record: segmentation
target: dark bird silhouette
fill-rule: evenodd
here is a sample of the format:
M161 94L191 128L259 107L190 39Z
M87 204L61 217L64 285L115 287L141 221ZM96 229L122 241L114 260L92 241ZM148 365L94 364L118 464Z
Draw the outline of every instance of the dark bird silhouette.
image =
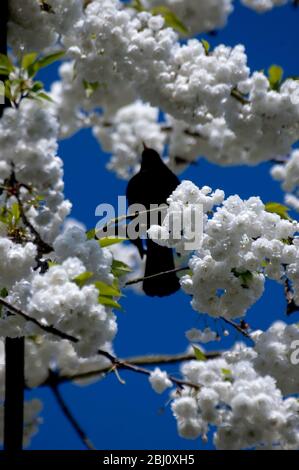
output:
M165 204L168 197L176 188L180 182L176 175L166 166L156 151L145 146L142 156L140 171L129 181L126 194L129 206L133 204L141 204L148 210L151 204ZM146 254L145 278L159 273L175 269L172 249L160 246L148 238L145 243L147 247ZM180 287L179 281L175 273L169 273L149 279L143 280L143 289L146 294L150 296L167 296L177 291ZM138 247L141 258L145 253L143 240L139 239L131 241ZM147 228L151 225L148 223Z

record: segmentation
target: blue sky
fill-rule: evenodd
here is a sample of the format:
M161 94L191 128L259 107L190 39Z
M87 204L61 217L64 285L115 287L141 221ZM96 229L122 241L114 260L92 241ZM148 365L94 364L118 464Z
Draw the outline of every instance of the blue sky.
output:
M203 446L200 440L192 441L181 439L177 434L175 421L167 404L167 393L161 397L153 392L146 378L127 372L121 372L126 385L120 385L113 373L101 382L85 387L68 384L61 387L62 394L87 433L98 449L211 449L211 442ZM188 346L183 332L192 327L202 327L206 324L204 318L192 310L187 296L181 293L164 299L154 299L128 292L122 302L125 312L118 313L119 333L115 342L115 351L120 356L125 356L150 353L171 353L183 351ZM212 46L222 43L233 46L239 43L245 44L250 67L255 70L266 69L273 63L281 65L287 75L299 75L298 50L298 31L299 11L289 5L260 16L236 3L235 12L229 18L228 27L222 30L214 37L206 36ZM108 157L103 153L89 131L84 130L60 145L59 155L63 158L65 167L65 192L73 203L72 216L82 221L90 228L97 222L94 216L95 207L101 202L116 203L118 195L124 195L126 183L118 179L104 168ZM217 167L201 160L199 165L186 171L181 177L192 180L195 184L224 189L227 195L236 193L245 198L254 195L260 195L264 201L284 201L278 185L269 175L270 163L251 168L242 167L224 168ZM44 403L42 415L44 421L37 436L32 441L30 449L83 449L82 445L67 421L61 413L48 389L40 389L28 393L28 397L40 397ZM252 326L265 328L276 319L282 317L285 305L282 288L269 281L264 297L249 311L248 320ZM52 67L43 72L42 78L47 85L56 77L56 68ZM233 331L230 337L219 343L211 343L211 348L224 348L237 338ZM292 320L299 320L299 315L295 314ZM218 323L218 330L222 331L222 325ZM169 369L175 372L176 366Z

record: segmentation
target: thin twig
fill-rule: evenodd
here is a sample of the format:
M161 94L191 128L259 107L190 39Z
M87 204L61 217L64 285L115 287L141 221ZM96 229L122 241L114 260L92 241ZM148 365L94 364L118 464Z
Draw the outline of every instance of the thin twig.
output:
M45 254L47 254L53 251L53 248L47 243L43 240L38 232L31 223L28 219L25 213L24 209L23 204L20 197L19 191L17 191L15 196L17 200L19 206L21 218L24 225L24 226L28 228L31 233L34 237L36 245L37 245L38 249L40 255Z
M233 321L221 316L220 319L222 320L229 325L235 329L241 334L245 337L250 340L254 343L254 341L248 332L238 324Z
M49 385L57 402L63 413L79 437L85 447L89 450L96 450L94 446L91 441L77 421L63 398L61 394L55 379L54 378L53 382L49 381ZM52 375L55 377L55 374Z
M0 298L0 304L1 304L10 311L18 315L28 322L31 322L47 333L52 334L59 338L68 340L73 343L78 343L79 339L73 336L63 332L52 326L46 325L43 324L36 319L31 317L26 313L20 309L14 306L1 297ZM132 364L126 362L119 359L110 353L104 350L98 349L97 354L102 356L108 359L111 363L113 365L119 368L132 371L143 375L150 376L151 371L142 367ZM184 380L178 379L170 375L168 375L169 380L174 384L181 388L185 385L196 389L200 386Z
M231 97L235 98L238 101L243 105L251 104L250 103L250 101L242 95L242 94L235 86L231 91Z
M199 138L204 139L204 136L197 131L192 131L188 129L184 129L186 130L184 131L185 135L195 138Z
M120 360L121 363L118 367L119 370L123 369L122 365L123 363L132 365L149 366L157 366L181 363L182 362L196 359L195 355L192 351L187 353L171 354L155 354L125 358ZM61 383L80 380L86 380L98 377L107 374L111 372L111 365L100 369L92 370L72 375L56 375L56 382L60 384ZM215 351L209 351L204 353L207 360L215 359L221 356L221 352ZM40 386L45 386L49 384L47 380Z
M186 135L195 138L204 138L204 136L197 131L193 131L187 128L182 132ZM173 131L173 127L171 126L166 125L162 125L161 128L162 131L166 133L170 133Z
M98 350L98 354L99 354L109 359L112 364L119 368L126 370L128 370L139 373L143 375L150 376L152 371L140 366L134 364L128 363L117 358L110 353L106 351ZM176 385L180 388L184 386L191 387L197 389L200 387L198 384L194 384L188 381L178 379L168 374L168 377L172 383Z
M99 229L95 229L95 234L97 238L98 232L103 232L103 233L107 232L109 228L120 223L124 221L133 220L135 217L153 213L156 212L160 212L165 211L166 207L167 209L167 204L162 204L164 205L160 206L150 209L143 211L136 211L135 213L131 214L125 214L115 218L109 220L106 225Z
M132 285L136 284L145 280L154 278L159 277L173 273L175 273L188 270L190 269L187 265L186 267L182 267L162 272L157 273L152 275L142 277L131 280L126 282L124 286L126 287Z
M61 339L69 340L71 342L75 343L79 342L79 340L73 336L63 332L59 330L53 326L45 325L40 322L36 319L30 316L26 313L25 312L6 301L4 298L0 297L0 303L11 312L15 313L21 317L25 320L34 324L44 331L55 336L60 338Z

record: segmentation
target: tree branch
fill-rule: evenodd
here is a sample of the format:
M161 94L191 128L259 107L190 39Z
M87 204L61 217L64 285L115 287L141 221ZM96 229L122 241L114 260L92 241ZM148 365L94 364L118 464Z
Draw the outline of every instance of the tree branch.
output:
M122 363L133 365L148 366L157 366L181 363L182 362L196 359L195 354L187 352L188 353L170 354L156 354L132 357L120 359L121 364L118 367L119 370L123 369ZM55 379L57 384L73 381L79 380L83 380L95 378L107 374L111 372L111 365L107 366L100 369L97 369L72 375L56 375ZM221 352L215 351L205 352L205 356L208 360L217 358L221 356ZM48 378L44 383L39 386L48 386Z
M131 214L125 214L113 219L109 220L106 225L105 225L101 228L99 230L95 229L95 235L97 239L98 237L98 233L103 233L107 232L109 228L115 225L119 225L119 223L126 221L130 221L134 219L134 218L138 216L162 211L166 209L167 208L167 204L165 204L161 207L157 207L143 211L136 211L135 213Z
M10 311L20 316L25 320L33 323L37 326L42 330L59 338L68 340L73 343L78 343L79 339L73 336L63 332L52 326L46 325L43 324L36 319L31 317L26 313L20 309L14 306L8 302L4 299L0 297L0 304L1 304ZM126 370L129 370L143 375L150 376L152 370L149 370L137 365L128 363L120 359L108 352L100 349L98 349L97 354L106 358L110 361L112 366ZM178 379L170 375L168 375L169 380L175 385L181 388L184 386L188 386L196 389L200 386L184 380Z
M250 340L254 343L254 341L250 335L247 331L247 329L238 324L233 321L221 316L220 319L235 329L241 334L245 337Z
M5 308L11 312L16 314L21 317L25 320L34 324L47 333L51 334L62 339L68 340L74 343L80 342L79 341L79 340L73 336L63 332L52 326L45 325L40 322L36 319L30 316L26 313L25 312L6 301L4 298L0 297L0 302Z
M27 227L33 236L38 249L39 258L40 257L44 254L47 254L53 251L53 248L47 243L43 240L38 232L26 216L22 201L20 196L20 192L19 191L20 187L19 185L15 195L19 206L21 218L23 223L25 227Z
M174 273L183 271L191 269L187 266L186 267L182 267L158 273L148 276L142 277L132 280L128 281L125 283L125 287L136 284L145 280L154 278L159 277L173 273Z
M59 406L65 416L70 423L74 430L77 434L85 447L89 450L96 450L93 444L77 421L67 405L61 394L55 379L55 374L52 371L50 374L50 379L48 383ZM54 381L51 381L51 377L54 377Z

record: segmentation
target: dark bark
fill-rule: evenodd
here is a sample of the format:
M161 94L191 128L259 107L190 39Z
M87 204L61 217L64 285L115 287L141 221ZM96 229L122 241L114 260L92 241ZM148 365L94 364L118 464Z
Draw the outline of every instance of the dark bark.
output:
M6 338L5 343L5 354L6 368L5 381L6 385L5 390L5 397L4 428L4 450L15 452L22 450L23 432L23 413L24 391L24 337L18 338Z

